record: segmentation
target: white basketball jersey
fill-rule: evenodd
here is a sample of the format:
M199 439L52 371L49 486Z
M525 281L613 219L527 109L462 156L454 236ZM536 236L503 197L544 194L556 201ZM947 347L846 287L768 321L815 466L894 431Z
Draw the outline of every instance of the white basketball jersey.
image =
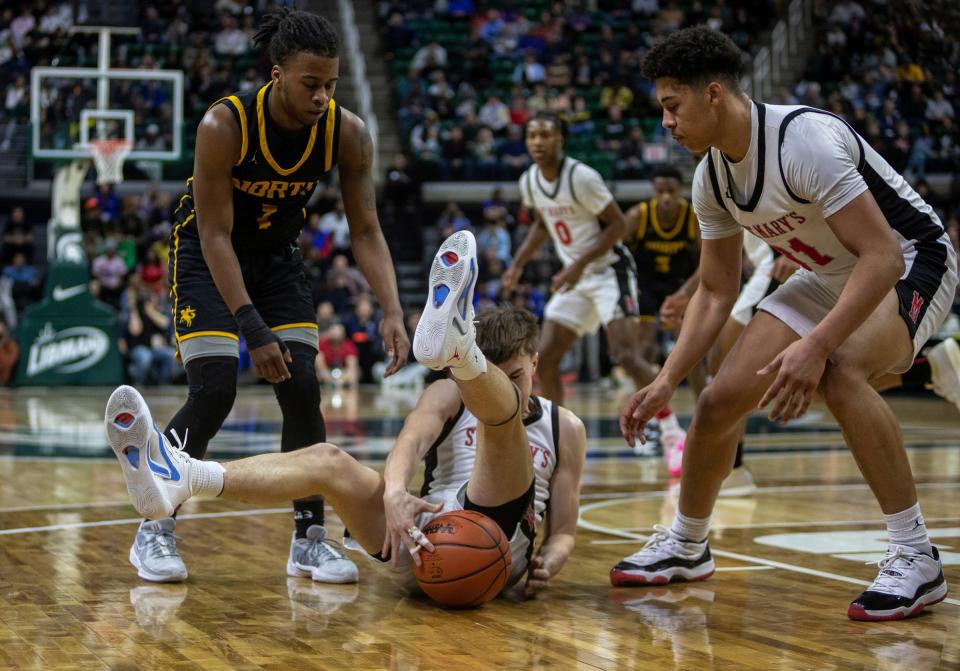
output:
M476 455L477 419L462 404L459 413L448 422L440 436L426 455L424 481L420 496L458 491L471 476ZM524 420L534 466L535 480L535 499L536 527L540 526L549 496L550 480L558 461L559 425L558 407L547 399L531 396L533 410Z
M770 246L757 236L751 235L743 235L743 248L751 264L755 270L774 260L773 251Z
M556 251L565 267L570 265L594 245L602 229L598 216L614 199L600 174L589 166L569 157L563 157L558 179L551 183L544 178L538 165L534 164L520 176L519 184L523 205L529 209L534 208L538 211L552 239ZM598 272L615 263L619 257L611 250L589 263L584 273Z
M830 113L807 107L752 104L752 138L745 158L732 164L719 150L711 148L697 168L693 185L694 203L703 239L715 239L734 234L742 227L820 278L839 293L858 259L840 241L825 220L869 189L899 241L906 261L905 277L933 297L948 266L955 266L953 249L938 217L905 180L842 119Z

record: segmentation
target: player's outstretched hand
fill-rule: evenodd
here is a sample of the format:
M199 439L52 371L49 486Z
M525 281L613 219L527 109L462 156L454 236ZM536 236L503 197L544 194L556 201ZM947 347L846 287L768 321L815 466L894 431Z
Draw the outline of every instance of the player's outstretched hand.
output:
M501 278L501 290L504 292L510 292L516 290L522 275L522 268L511 264L504 272Z
M292 363L292 356L285 347L281 349L280 339L249 351L250 356L254 366L255 374L273 384L277 384L289 380L291 375L286 364Z
M384 342L384 348L390 360L383 376L388 377L399 371L407 364L410 348L410 342L403 321L402 315L390 315L383 318L379 326L379 330Z
M551 292L565 292L571 290L576 286L580 279L584 269L582 265L576 262L566 267L553 276L551 283Z
M798 418L805 414L823 375L828 355L813 342L804 337L788 346L769 364L756 373L760 376L768 376L776 373L776 377L765 393L758 406L762 408L773 401L769 414L770 421L780 421L784 426L789 420Z
M620 415L620 426L621 432L627 442L631 447L635 447L637 438L643 445L647 440L644 432L646 424L661 409L670 401L674 391L673 386L658 378L647 386L636 392L629 398Z
M384 492L384 506L386 533L380 556L389 559L394 568L398 567L401 553L409 553L416 565L420 565L419 549L422 547L428 551L433 551L434 547L422 534L417 541L409 530L417 528L415 520L420 513L425 512L439 513L442 509L442 504L432 504L403 490Z
M550 578L558 572L560 567L553 565L556 563L546 556L539 554L532 558L528 571L527 580L524 586L523 599L533 599L536 595L547 588Z

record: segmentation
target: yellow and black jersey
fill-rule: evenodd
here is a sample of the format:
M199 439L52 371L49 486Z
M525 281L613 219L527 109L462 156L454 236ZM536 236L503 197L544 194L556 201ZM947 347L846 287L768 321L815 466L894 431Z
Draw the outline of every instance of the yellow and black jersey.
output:
M696 268L698 254L698 225L694 210L686 199L681 198L678 217L675 223L668 228L659 219L656 198L639 203L640 215L636 233L627 242L635 258L639 277L657 280L684 280L690 276Z
M342 111L331 98L327 111L315 125L297 132L285 131L270 120L268 102L272 86L271 81L258 90L225 96L211 105L225 105L233 114L240 128L242 138L240 154L233 168L233 217L232 242L236 249L271 249L290 244L297 239L305 223L305 206L318 183L337 163ZM179 236L197 235L191 177L175 216Z

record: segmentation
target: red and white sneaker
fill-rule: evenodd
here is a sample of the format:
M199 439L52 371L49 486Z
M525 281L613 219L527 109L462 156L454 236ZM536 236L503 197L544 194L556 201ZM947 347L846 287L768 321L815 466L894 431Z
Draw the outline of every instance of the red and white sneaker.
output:
M670 477L675 478L681 476L684 449L687 432L678 425L674 428L661 429L660 442L663 449L663 455Z
M611 583L615 586L647 585L683 581L698 581L707 579L715 572L715 565L707 542L691 542L677 536L670 530L657 524L654 528L654 533L639 551L629 556L614 566L610 573Z

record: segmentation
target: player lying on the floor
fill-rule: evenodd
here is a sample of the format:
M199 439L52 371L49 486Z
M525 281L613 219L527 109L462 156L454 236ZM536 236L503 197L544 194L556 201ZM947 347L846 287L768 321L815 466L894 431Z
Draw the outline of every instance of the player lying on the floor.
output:
M123 470L131 500L139 512L148 517L168 516L189 497L207 494L238 502L267 503L323 494L357 541L371 554L412 575L411 557L419 564L418 545L433 549L417 529L438 513L462 508L480 511L500 525L510 542L513 564L509 586L528 574L523 593L529 597L542 590L563 566L573 549L586 437L582 422L572 412L531 394L538 334L535 316L519 308L500 308L483 313L475 327L472 300L477 276L475 242L471 233L461 232L444 241L431 269L429 297L413 343L418 361L438 370L449 366L453 378L439 381L426 389L406 421L381 475L330 443L322 443L288 453L267 454L223 463L195 460L170 444L155 426L145 401L133 387L119 387L108 400L105 421L110 441ZM420 499L406 491L422 459L428 463ZM532 556L536 530L542 521L549 500L548 532L536 556Z

